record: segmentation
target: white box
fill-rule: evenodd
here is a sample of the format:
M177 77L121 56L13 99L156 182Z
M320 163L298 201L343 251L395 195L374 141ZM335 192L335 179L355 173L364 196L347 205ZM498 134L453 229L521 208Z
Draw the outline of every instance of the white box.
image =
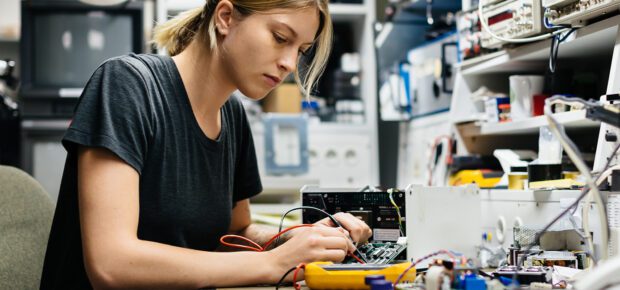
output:
M451 250L462 254L469 258L477 256L475 246L481 243L481 201L478 187L474 184L461 187L430 187L419 185L409 185L406 190L406 224L408 245L407 250L407 259L411 261L427 255L438 250ZM428 265L429 261L423 261L420 265Z

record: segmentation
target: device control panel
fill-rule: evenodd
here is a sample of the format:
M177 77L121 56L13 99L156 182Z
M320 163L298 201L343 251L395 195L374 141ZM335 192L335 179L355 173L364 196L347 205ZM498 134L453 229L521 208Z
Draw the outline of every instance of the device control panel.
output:
M483 8L483 14L491 32L500 37L510 39L515 39L528 37L540 34L545 31L542 21L543 14L541 1L533 0L513 0L511 1L505 1ZM484 29L482 30L481 45L485 48L495 48L499 47L507 42L494 37Z

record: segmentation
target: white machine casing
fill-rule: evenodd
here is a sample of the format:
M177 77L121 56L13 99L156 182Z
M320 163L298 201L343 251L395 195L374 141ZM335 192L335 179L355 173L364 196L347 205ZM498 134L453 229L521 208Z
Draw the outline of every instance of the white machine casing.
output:
M494 5L482 8L487 23L491 31L498 36L511 39L519 38L523 38L540 34L546 31L542 23L543 11L540 0L511 0L498 3ZM496 48L506 43L492 36L483 29L481 43L482 47L487 48Z
M554 25L569 25L574 27L585 26L588 20L601 16L605 14L620 10L620 0L543 0L542 2L544 7L549 9L549 22Z
M469 258L475 257L476 247L481 241L481 201L478 187L474 184L460 187L431 187L413 184L406 187L406 223L408 244L407 249L407 259L412 261L439 250L450 250L464 255ZM427 265L429 261L421 262L422 266Z
M569 206L580 195L580 191L576 190L533 191L529 190L480 190L482 231L493 234L491 245L500 245L507 249L513 242L513 230L516 225L532 229L540 229L553 219L563 210ZM608 253L610 257L618 255L619 242L618 237L620 222L620 193L603 192L603 199L606 204L610 229L610 237ZM601 234L598 213L595 209L596 204L592 203L590 213L589 223L594 241L595 255L599 257L604 249L601 248ZM575 214L577 223L581 225L581 212L585 202L581 201ZM560 220L552 230L562 223Z
M411 66L409 76L411 104L412 107L411 116L415 118L444 112L449 110L452 98L452 89L454 85L454 77L456 73L454 66L459 60L459 55L457 43L458 39L458 35L455 31L444 35L434 40L412 49L407 54L407 59Z

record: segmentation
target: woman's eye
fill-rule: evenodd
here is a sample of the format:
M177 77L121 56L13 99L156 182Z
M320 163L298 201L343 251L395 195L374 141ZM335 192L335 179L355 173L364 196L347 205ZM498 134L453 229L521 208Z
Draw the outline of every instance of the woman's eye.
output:
M286 39L282 37L277 34L273 34L276 41L276 42L281 43L287 42L286 41Z

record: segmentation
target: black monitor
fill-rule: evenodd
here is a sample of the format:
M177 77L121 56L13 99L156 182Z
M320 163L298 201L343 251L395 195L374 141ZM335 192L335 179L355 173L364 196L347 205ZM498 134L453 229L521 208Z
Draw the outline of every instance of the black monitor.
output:
M31 1L22 1L21 64L21 80L20 99L26 102L23 109L28 112L28 103L32 104L32 108L41 111L41 106L46 107L45 102L55 101L57 105L65 102L70 103L78 98L84 86L96 68L106 59L132 52L138 53L143 52L143 6L141 2L131 1L115 6L95 6L73 1ZM71 114L72 108L55 109L51 107L52 112L40 112L44 114Z

